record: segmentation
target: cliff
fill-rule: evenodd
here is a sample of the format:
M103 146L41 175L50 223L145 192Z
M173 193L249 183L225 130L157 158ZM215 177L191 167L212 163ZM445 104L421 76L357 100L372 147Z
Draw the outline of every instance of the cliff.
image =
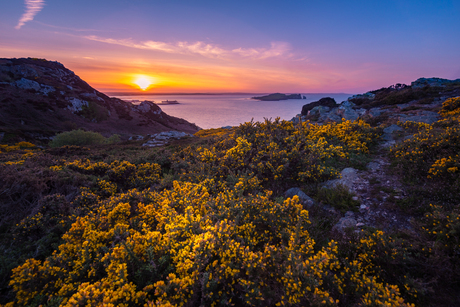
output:
M87 130L99 132L105 135L118 134L125 138L135 135L144 135L173 130L193 133L199 130L197 126L184 120L170 116L163 112L160 107L152 103L144 102L137 106L117 98L111 98L93 88L61 63L38 59L22 58L20 59L0 59L0 132L12 139L42 138L47 139L59 132L81 128Z

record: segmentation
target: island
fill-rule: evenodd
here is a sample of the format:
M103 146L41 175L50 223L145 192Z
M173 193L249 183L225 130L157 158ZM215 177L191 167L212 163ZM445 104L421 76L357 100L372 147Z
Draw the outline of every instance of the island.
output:
M253 97L251 99L259 100L264 101L276 101L292 99L302 99L302 98L301 94L290 94L288 95L280 93L274 93L265 96Z

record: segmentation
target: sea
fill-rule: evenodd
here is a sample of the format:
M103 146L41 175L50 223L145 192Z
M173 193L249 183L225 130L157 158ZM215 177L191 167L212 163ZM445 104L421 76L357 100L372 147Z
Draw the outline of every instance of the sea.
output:
M225 127L230 126L237 126L242 123L251 121L260 122L269 119L273 120L278 117L285 120L290 120L298 114L300 114L303 105L313 102L325 97L329 97L334 98L337 103L341 103L354 94L336 93L307 93L301 95L306 97L306 99L293 99L278 101L262 101L251 99L254 94L183 95L148 95L114 96L114 97L129 101L136 100L142 101L146 100L156 102L175 100L180 104L160 105L160 108L167 114L175 117L182 118L204 129ZM255 94L259 97L267 94Z

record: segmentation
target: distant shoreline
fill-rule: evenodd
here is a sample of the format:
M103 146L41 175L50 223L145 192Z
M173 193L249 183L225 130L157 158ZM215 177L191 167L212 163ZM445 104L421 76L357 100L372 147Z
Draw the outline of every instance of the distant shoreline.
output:
M267 95L270 93L241 93L237 92L229 93L158 93L136 92L105 92L106 95L111 96L149 96L182 95ZM329 95L349 95L351 96L355 94L343 93L333 93L327 92L329 93L300 93L303 95L322 95L320 94Z

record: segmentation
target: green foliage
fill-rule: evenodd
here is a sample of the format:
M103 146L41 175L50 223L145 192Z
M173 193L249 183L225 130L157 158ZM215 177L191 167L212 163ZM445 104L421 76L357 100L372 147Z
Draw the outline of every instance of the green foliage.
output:
M80 129L78 130L73 130L68 132L64 132L56 135L50 143L50 147L59 147L67 145L85 146L90 145L95 145L110 144L115 143L119 141L119 136L113 135L107 139L99 133L90 131L85 131Z
M353 199L354 194L350 193L349 189L345 186L338 183L335 187L329 188L324 187L319 190L316 197L317 201L321 203L329 205L344 213L348 211L358 211L359 201Z
M104 107L93 101L89 101L87 107L86 105L82 106L82 110L78 112L78 115L80 115L92 121L96 122L100 122L105 120L109 117L108 110Z

